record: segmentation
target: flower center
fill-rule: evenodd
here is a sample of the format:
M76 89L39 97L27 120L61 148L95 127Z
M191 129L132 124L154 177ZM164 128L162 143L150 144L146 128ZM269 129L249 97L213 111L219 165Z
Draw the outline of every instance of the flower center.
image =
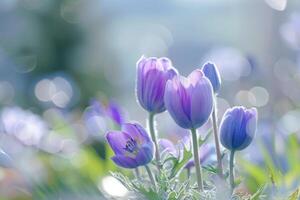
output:
M131 153L137 153L138 147L137 142L132 138L130 138L126 143L126 145L124 149L128 152Z

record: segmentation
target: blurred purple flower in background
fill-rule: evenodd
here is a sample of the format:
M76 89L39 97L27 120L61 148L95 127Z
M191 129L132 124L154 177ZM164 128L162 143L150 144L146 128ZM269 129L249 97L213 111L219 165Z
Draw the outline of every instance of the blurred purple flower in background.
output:
M136 123L124 123L121 131L109 131L106 136L107 140L115 154L111 159L118 165L125 168L136 168L136 167L148 164L153 158L154 148L153 144L148 134L144 128L140 125Z
M110 101L107 106L106 108L106 112L109 117L118 125L120 126L124 123L125 117L125 116L124 112L118 104L113 101Z
M166 83L168 80L173 78L177 74L177 70L173 67L171 61L167 58L158 58L150 57L152 58L147 58L143 56L137 63L137 86L136 90L137 94L137 98L141 106L146 110L152 113L158 113L162 112L166 110L164 103L164 94Z
M187 78L179 75L172 79L167 82L165 93L165 105L168 111L176 123L183 128L190 129L194 128L198 128L206 123L212 111L213 105L213 90L212 86L210 82L203 74L202 70L194 70Z
M90 106L87 107L83 115L83 119L85 123L88 132L92 137L101 139L103 135L103 134L100 133L104 133L110 128L109 125L110 124L108 120L109 119L116 125L120 127L122 126L126 117L124 110L115 102L111 100L109 102L106 106L100 101L94 99L90 101Z
M238 150L242 150L248 146L251 143L256 131L257 125L257 112L256 108L247 109L243 107L234 107L227 110L223 117L220 128L220 139L223 146L228 149L234 151Z
M90 102L90 106L86 108L83 114L83 119L85 123L86 129L87 127L88 134L94 138L101 138L101 133L105 133L107 127L106 127L104 107L100 101L95 100L91 100Z
M18 139L21 142L26 145L40 146L39 145L43 137L47 134L48 134L49 130L47 125L40 116L37 115L28 110L23 110L22 108L18 107L5 107L1 112L1 126L3 132L9 135L11 135Z
M200 146L199 151L199 156L200 162L202 165L206 165L211 164L217 160L212 156L215 155L215 150L214 146L213 146L209 144L204 144ZM194 159L192 159L186 164L185 168L189 169L195 166L195 164Z
M165 152L165 151L176 157L178 156L178 151L177 151L175 146L170 140L166 139L159 139L158 143L159 147L159 151L161 152Z

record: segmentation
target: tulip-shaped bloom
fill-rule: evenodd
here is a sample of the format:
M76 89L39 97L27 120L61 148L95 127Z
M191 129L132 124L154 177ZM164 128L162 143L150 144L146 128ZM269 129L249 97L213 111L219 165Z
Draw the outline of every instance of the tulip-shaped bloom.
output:
M183 128L188 129L194 129L198 128L204 124L208 119L212 111L213 105L213 90L212 86L210 82L203 74L203 73L200 69L195 70L186 78L182 76L177 76L167 82L164 99L166 108L176 123Z
M140 125L136 123L124 123L121 131L111 131L107 133L106 137L108 142L113 150L115 154L111 159L118 165L125 168L134 168L148 164L152 160L154 151L153 144L144 128Z
M164 94L166 82L170 79L177 75L177 71L172 65L171 61L167 58L148 58L142 57L137 63L137 86L136 90L137 94L137 98L141 106L146 110L151 113L159 113L165 111L164 98Z
M239 150L243 150L245 148L251 143L256 131L257 123L257 112L256 108L247 109L243 107L234 107L227 110L223 117L220 128L220 137L222 145L226 148L233 151Z
M205 75L210 81L213 87L214 92L216 95L219 91L221 86L221 80L219 72L217 68L214 64L208 62L203 66L202 70Z

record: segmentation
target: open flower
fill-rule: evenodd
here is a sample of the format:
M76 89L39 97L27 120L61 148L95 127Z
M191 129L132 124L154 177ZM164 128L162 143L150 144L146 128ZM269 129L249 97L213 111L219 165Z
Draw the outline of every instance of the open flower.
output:
M182 76L177 76L167 82L164 99L165 101L165 105L168 111L177 124L183 128L188 129L194 129L198 128L204 124L208 119L212 111L213 105L213 90L212 86L210 82L203 74L201 70L197 69L192 72L187 78Z
M118 165L125 168L136 168L136 167L148 164L152 160L154 149L153 144L144 128L140 125L136 123L124 123L121 131L111 131L107 133L106 137L108 142L116 155L111 158Z
M202 69L202 70L205 75L210 81L213 87L214 93L218 94L217 93L219 92L221 85L221 80L219 72L215 65L209 62L205 64L204 65Z
M177 75L177 71L172 65L171 61L167 58L156 58L152 57L150 58L146 58L143 56L137 63L137 86L136 90L137 94L137 98L141 106L146 110L152 113L159 113L165 111L164 98L164 94L166 82L170 79Z
M230 150L236 151L237 150L241 150L247 147L251 143L256 131L257 125L257 112L256 108L247 109L243 107L234 107L227 110L223 117L220 128L220 138L222 145L226 148Z

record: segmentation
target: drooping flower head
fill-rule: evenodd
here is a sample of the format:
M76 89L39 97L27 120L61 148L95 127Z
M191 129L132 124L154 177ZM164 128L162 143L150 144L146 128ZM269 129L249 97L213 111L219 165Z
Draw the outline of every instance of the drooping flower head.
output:
M204 165L211 164L214 160L212 158L214 154L215 156L215 149L212 145L206 144L204 144L200 146L199 151L199 159L201 164ZM194 159L192 159L186 164L185 168L189 169L195 166L195 164Z
M164 103L164 94L166 82L170 79L177 75L177 70L173 67L171 61L167 58L158 58L150 57L152 58L147 58L143 56L137 63L137 84L136 88L137 96L138 101L143 108L148 111L154 113L158 113L162 112L166 110Z
M218 94L219 91L221 86L221 80L219 72L215 65L209 62L205 64L204 65L202 69L202 70L205 75L210 81L213 87L214 93L217 94Z
M220 130L220 138L222 145L226 148L230 150L242 150L248 146L252 141L256 131L257 125L257 112L256 108L247 109L244 107L234 107L227 110L224 115L221 123Z
M115 154L111 159L118 165L125 168L136 168L136 167L148 164L153 158L153 154L154 150L153 143L145 129L140 125L136 123L124 123L121 131L111 131L107 133L106 137L108 142Z
M170 140L166 139L160 139L158 142L160 152L162 152L166 151L176 157L178 156L178 151L177 151L175 146Z
M194 128L194 129L198 128L204 124L208 119L212 111L213 105L213 89L210 81L206 78L201 70L197 69L192 72L187 78L179 75L168 81L166 87L164 98L166 107L168 111L177 124L183 128L188 129Z

